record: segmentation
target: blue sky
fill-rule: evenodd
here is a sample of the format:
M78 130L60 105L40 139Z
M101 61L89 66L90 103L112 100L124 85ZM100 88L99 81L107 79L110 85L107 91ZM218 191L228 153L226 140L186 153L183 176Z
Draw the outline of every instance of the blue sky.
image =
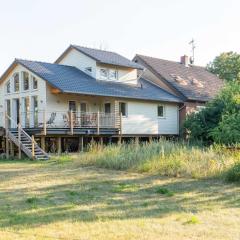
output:
M181 55L186 54L190 55L190 47L188 43L193 37L196 41L196 65L205 65L221 52L230 50L240 52L240 32L239 28L240 18L240 1L236 0L157 0L121 0L117 1L111 0L42 0L38 1L28 0L0 0L0 75L15 58L20 58L52 62L65 50L70 43L99 48L100 46L108 50L115 51L129 58L133 58L136 53L172 60L178 61Z

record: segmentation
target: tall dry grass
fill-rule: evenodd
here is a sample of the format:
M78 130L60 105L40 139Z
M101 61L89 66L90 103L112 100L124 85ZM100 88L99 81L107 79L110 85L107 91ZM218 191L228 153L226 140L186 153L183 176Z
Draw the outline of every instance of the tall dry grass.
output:
M95 144L89 145L89 152L83 154L78 157L78 161L82 165L92 165L103 168L119 170L124 170L138 172L145 172L168 176L179 176L199 178L216 176L221 174L228 170L236 162L240 160L240 154L231 152L221 147L217 146L206 147L191 145L185 142L174 142L161 139L150 143L143 143L139 144L131 143L118 145L102 146Z

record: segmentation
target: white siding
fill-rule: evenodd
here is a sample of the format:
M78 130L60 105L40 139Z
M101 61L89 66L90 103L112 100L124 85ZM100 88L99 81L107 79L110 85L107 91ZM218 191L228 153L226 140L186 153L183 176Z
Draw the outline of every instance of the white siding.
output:
M135 69L125 68L117 67L117 66L113 68L114 67L106 67L106 65L100 66L102 65L97 65L96 76L97 79L101 81L100 74L100 70L101 68L105 68L111 70L117 70L118 72L118 80L116 81L129 84L137 84L137 70Z
M85 72L85 70L87 67L91 67L92 69L92 77L96 78L96 61L89 57L74 49L71 49L68 53L59 63L60 64L71 66L74 66L79 69Z
M111 69L115 70L116 68L118 72L118 81L120 82L124 82L130 84L137 84L137 70L135 69L119 67L120 66L112 66L104 64L105 65L97 65L96 61L93 59L78 51L74 49L71 49L68 53L59 63L60 64L71 66L74 66L84 72L87 67L91 67L92 68L92 72L91 76L101 81L100 76L100 70L101 68L105 68L109 70Z
M165 117L163 118L158 118L158 133L161 134L179 134L179 114L178 107L179 106L167 104L169 105L165 105Z
M0 85L0 112L4 113L6 111L5 106L5 102L8 98L11 102L11 107L12 117L16 114L13 110L13 99L19 99L20 101L20 106L22 110L22 99L25 97L30 97L30 106L32 106L32 97L37 95L38 99L38 107L39 111L43 111L46 107L46 81L40 78L22 66L21 65L17 65L14 69ZM31 77L30 78L30 89L26 91L23 90L23 83L22 74L21 74L23 71L28 72L29 76L34 76L38 81L38 89L32 89L32 84ZM20 75L20 89L18 93L13 92L13 80L12 78L15 73L19 73ZM12 81L11 82L11 93L6 93L5 85L8 80ZM0 125L4 125L5 124L1 121Z
M157 108L158 104L156 103L136 102L132 101L128 101L127 105L128 111L128 116L123 118L123 134L178 134L178 105L165 104L166 113L166 117L163 119L159 119L157 115Z

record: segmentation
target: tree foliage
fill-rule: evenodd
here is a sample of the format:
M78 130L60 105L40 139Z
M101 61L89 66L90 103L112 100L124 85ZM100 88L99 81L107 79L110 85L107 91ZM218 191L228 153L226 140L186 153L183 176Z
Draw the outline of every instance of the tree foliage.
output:
M226 80L227 81L235 81L239 79L240 79L240 54L239 54L235 52L225 52L216 57L214 60L207 65L207 69L211 72L217 75L222 79Z
M184 129L189 135L190 139L197 140L201 140L205 142L216 142L225 144L229 144L240 143L240 82L234 81L229 83L216 98L207 104L206 108L199 112L189 115L186 120L184 125Z

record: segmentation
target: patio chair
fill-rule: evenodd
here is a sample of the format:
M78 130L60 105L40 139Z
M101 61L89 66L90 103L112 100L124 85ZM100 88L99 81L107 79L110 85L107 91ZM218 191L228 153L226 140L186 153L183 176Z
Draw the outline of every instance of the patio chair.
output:
M46 122L47 126L54 126L54 122L56 118L56 112L52 112L50 117L48 121Z

